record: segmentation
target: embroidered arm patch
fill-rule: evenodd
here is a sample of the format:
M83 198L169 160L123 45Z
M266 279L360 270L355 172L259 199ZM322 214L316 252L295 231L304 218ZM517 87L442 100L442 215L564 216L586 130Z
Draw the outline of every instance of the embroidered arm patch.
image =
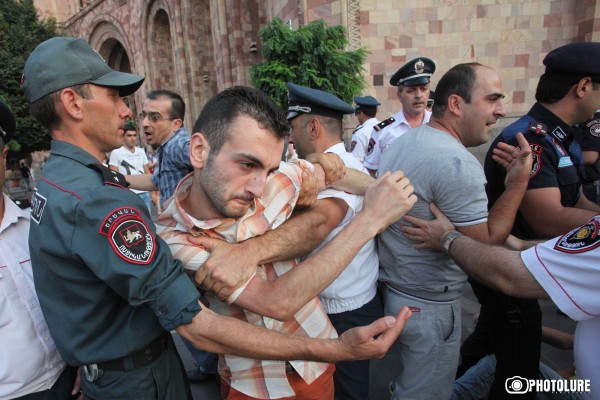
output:
M154 237L145 221L141 217L141 212L135 208L127 207L122 207L115 210L105 217L101 226L99 233L107 237L111 246L118 256L127 262L135 264L146 265L150 263L155 255L156 247L156 242Z

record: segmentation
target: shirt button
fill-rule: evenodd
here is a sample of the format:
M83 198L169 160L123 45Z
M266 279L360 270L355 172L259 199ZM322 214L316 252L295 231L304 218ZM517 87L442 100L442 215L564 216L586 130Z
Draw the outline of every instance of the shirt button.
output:
M36 304L35 303L31 303L31 308L34 309L36 308Z
M16 268L15 271L16 274L20 274L21 273L21 269L20 268Z
M164 307L160 307L158 311L158 313L161 317L162 316L166 315L166 308Z

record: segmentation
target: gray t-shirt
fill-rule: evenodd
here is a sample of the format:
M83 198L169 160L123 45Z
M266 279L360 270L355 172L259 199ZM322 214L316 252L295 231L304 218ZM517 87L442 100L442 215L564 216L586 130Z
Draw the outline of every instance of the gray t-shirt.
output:
M445 213L455 226L467 226L480 224L487 221L487 198L485 192L485 177L481 164L458 140L447 133L425 125L408 132L399 138L383 153L379 170L379 176L388 171L402 170L411 182L419 199L407 214L429 220L434 219L428 207L432 201ZM391 286L408 293L431 300L453 300L459 297L467 276L444 252L413 248L413 242L404 237L399 228L407 222L402 219L393 224L378 236L380 264L380 280L388 282Z

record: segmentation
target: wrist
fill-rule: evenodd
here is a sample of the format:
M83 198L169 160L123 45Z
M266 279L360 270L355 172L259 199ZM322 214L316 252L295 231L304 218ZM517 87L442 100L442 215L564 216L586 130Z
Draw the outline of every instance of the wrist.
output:
M441 239L442 248L444 249L447 254L450 254L450 249L455 239L460 238L458 237L464 236L463 234L455 230L450 230L446 232L445 232Z

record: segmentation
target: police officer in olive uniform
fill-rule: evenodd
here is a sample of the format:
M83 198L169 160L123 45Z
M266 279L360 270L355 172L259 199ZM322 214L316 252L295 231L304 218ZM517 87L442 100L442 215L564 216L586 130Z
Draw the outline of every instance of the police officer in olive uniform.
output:
M354 99L356 106L354 113L360 123L353 132L351 141L350 152L363 163L367 150L368 143L374 126L380 122L376 118L377 108L380 104L374 97L370 96L361 97L356 95Z
M364 162L365 167L374 175L378 168L381 154L392 142L406 132L429 122L431 112L426 110L429 94L430 79L436 68L435 63L430 58L420 57L410 61L401 67L390 79L390 84L397 87L397 95L402 105L402 110L391 117L375 125L371 133Z
M41 43L31 54L26 62L22 80L22 86L33 116L51 131L52 138L51 151L32 201L30 242L34 280L43 313L61 356L70 365L83 367L83 391L86 398L101 399L183 399L191 397L182 366L168 331L174 329L196 346L217 353L229 353L248 357L272 359L341 360L373 357L386 351L403 327L407 314L403 314L392 326L383 319L334 340L321 340L278 334L232 318L219 316L201 307L195 286L185 275L180 261L173 259L167 245L157 236L148 211L140 197L128 190L123 176L99 163L105 153L122 145L123 127L132 114L121 98L136 91L145 79L141 76L113 71L83 39L56 37ZM379 340L368 339L382 333Z
M563 234L591 219L599 208L582 195L579 172L582 159L580 144L574 139L574 125L591 117L600 104L600 43L582 42L565 45L550 52L543 60L546 70L540 78L536 92L536 103L526 115L504 129L492 144L487 154L484 167L487 181L486 190L491 207L504 191L505 169L492 159L492 151L500 140L514 145L516 132L522 132L529 143L533 153L533 164L527 191L520 206L512 233L522 239L544 239ZM490 399L505 395L504 380L516 375L529 379L537 379L541 345L541 313L536 300L509 297L471 280L474 291L482 305L480 318L473 337L468 339L462 348L463 364L460 369L464 370L477 361L481 353L493 350L497 358L496 376L491 390ZM478 349L480 342L485 343L485 349Z

